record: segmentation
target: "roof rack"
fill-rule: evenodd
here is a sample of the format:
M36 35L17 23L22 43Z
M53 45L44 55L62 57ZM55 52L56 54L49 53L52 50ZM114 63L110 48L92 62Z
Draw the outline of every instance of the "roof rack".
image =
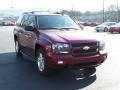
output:
M22 14L38 14L39 12L39 14L43 13L47 13L50 14L50 12L46 11L32 11L30 12L25 12Z
M22 14L62 14L63 16L63 13L57 12L45 11L33 11L29 12L25 12Z

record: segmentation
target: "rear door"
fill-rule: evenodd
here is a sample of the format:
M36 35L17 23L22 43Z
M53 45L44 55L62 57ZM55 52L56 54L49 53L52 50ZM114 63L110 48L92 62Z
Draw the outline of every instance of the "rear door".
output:
M22 20L21 23L20 28L19 26L19 31L18 31L19 33L18 37L19 35L19 41L21 48L22 51L25 52L26 52L27 41L26 43L27 39L25 33L26 32L24 28L25 28L26 25L27 27L28 19L28 15L24 15Z
M35 52L34 54L35 48L35 44L37 39L36 32L37 29L35 28L37 27L36 23L36 19L35 15L29 15L28 22L28 24L26 25L33 27L33 30L31 31L25 30L26 42L26 51L30 56L34 56Z

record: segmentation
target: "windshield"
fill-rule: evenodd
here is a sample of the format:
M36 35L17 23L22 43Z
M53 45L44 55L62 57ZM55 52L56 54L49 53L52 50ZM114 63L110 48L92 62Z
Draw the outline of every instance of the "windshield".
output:
M42 15L38 16L38 24L40 29L81 29L79 27L69 16L65 15Z
M112 22L114 23L110 22L106 22L101 25L106 25L110 26L111 25L115 25L117 23Z

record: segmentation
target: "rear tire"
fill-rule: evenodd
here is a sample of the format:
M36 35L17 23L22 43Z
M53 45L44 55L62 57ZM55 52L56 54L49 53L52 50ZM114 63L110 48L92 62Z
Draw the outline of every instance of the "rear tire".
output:
M39 71L41 75L45 76L49 74L50 70L48 67L48 65L46 57L44 53L44 50L43 49L39 49L37 52L37 57L36 55L37 62L37 66Z
M15 49L17 56L22 56L22 53L19 51L21 51L20 46L18 40L15 40Z

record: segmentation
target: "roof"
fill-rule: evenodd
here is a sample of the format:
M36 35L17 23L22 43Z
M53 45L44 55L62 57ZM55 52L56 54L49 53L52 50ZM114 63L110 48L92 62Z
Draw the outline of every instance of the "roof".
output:
M56 12L44 11L34 11L30 12L25 12L22 14L33 15L64 15L58 12Z

